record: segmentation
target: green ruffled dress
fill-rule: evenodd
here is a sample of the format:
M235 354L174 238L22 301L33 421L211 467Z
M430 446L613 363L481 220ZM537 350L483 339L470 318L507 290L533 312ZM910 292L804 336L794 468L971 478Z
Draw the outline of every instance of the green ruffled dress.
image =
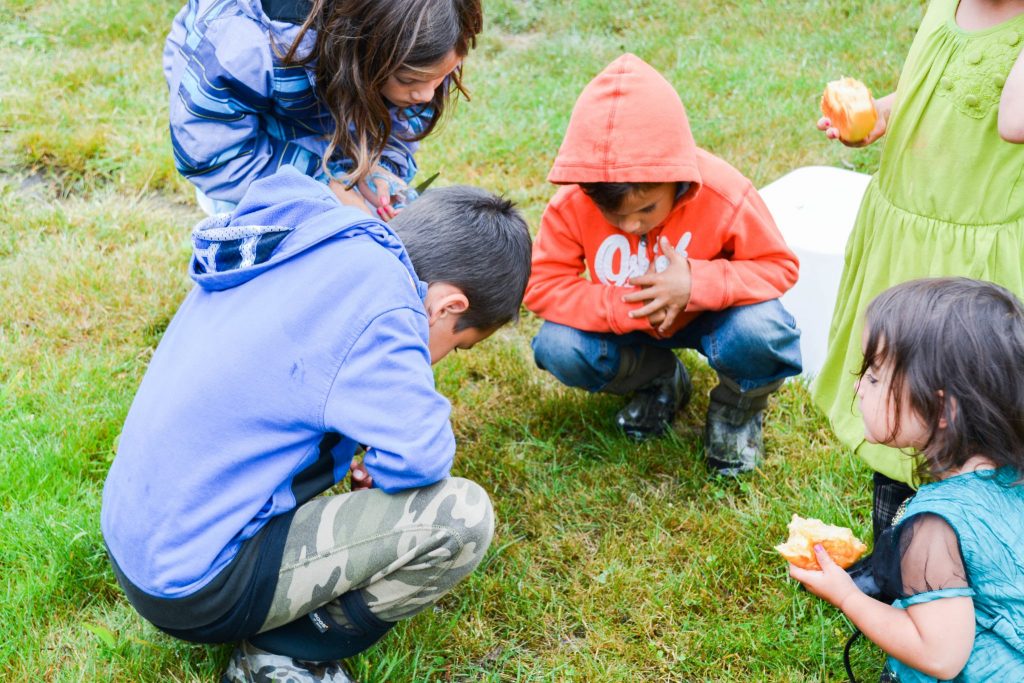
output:
M845 263L830 331L828 354L812 389L815 401L829 416L837 435L860 455L871 468L895 480L913 483L914 460L898 450L865 442L863 424L853 400L855 376L861 365L862 314L873 297L892 285L919 277L956 275L997 282L1024 298L1024 146L1002 141L996 126L1002 86L1024 43L1024 14L983 31L964 31L954 22L958 0L934 0L928 7L901 74L878 171L869 184L846 249Z

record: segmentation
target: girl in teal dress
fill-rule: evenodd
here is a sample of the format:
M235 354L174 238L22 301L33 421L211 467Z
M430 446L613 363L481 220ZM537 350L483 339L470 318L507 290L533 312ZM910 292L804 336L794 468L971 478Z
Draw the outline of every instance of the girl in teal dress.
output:
M919 683L927 681L1024 681L1024 440L1024 308L1011 291L991 283L963 278L938 278L909 281L884 291L867 306L863 345L863 361L856 389L866 441L912 451L920 455L920 477L927 481L897 515L893 525L877 540L874 552L876 576L884 592L898 597L892 606L865 595L819 544L815 549L822 571L810 571L790 566L791 576L844 612L854 625L889 655L884 680Z
M902 70L896 91L876 100L878 123L866 139L851 146L862 146L882 139L884 143L879 169L868 187L846 250L845 263L830 331L828 355L812 389L816 404L826 412L838 437L874 470L874 525L876 538L889 523L899 504L912 493L914 461L895 449L864 442L860 418L851 405L854 379L862 360L859 334L863 312L869 301L885 288L914 278L955 275L994 281L1024 297L1024 145L1013 143L1024 141L1024 0L931 0ZM839 135L825 118L818 125L832 139Z

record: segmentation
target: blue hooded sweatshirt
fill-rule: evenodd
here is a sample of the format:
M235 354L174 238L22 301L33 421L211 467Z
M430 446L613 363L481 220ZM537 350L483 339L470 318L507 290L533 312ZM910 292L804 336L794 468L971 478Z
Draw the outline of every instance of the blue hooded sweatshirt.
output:
M288 511L344 478L358 443L369 446L364 461L377 487L388 493L427 485L448 477L454 453L449 402L435 390L428 346L428 319L423 303L427 285L418 279L402 243L387 225L339 202L327 187L285 166L275 175L255 182L233 213L211 217L196 226L191 274L196 284L176 313L155 352L129 412L104 489L101 524L106 546L122 572L137 588L159 598L185 597L205 586L235 556L240 546L274 517Z

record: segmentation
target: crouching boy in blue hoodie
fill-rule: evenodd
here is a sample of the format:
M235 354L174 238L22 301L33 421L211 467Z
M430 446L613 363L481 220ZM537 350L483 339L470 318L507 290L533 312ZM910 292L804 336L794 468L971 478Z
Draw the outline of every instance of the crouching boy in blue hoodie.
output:
M254 183L233 213L212 217L196 226L191 275L196 282L161 339L129 412L103 492L102 530L117 578L138 613L167 633L193 642L239 642L223 680L347 681L340 660L370 647L398 621L429 607L478 565L493 536L493 516L487 493L475 483L449 476L455 449L448 401L436 391L431 366L455 348L468 349L517 316L529 274L531 245L526 224L510 202L473 187L451 187L429 191L389 226L339 202L327 187L286 167L276 175ZM362 467L353 466L353 492L317 497L345 477L360 443L366 446Z

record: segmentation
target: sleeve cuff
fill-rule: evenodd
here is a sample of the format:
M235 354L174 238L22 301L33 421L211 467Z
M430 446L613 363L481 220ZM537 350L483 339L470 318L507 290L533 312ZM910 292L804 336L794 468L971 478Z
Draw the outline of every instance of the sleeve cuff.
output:
M916 594L904 599L899 599L894 602L894 606L904 609L912 605L921 604L944 598L959 597L972 597L976 594L973 588L969 587L961 587L940 589Z

